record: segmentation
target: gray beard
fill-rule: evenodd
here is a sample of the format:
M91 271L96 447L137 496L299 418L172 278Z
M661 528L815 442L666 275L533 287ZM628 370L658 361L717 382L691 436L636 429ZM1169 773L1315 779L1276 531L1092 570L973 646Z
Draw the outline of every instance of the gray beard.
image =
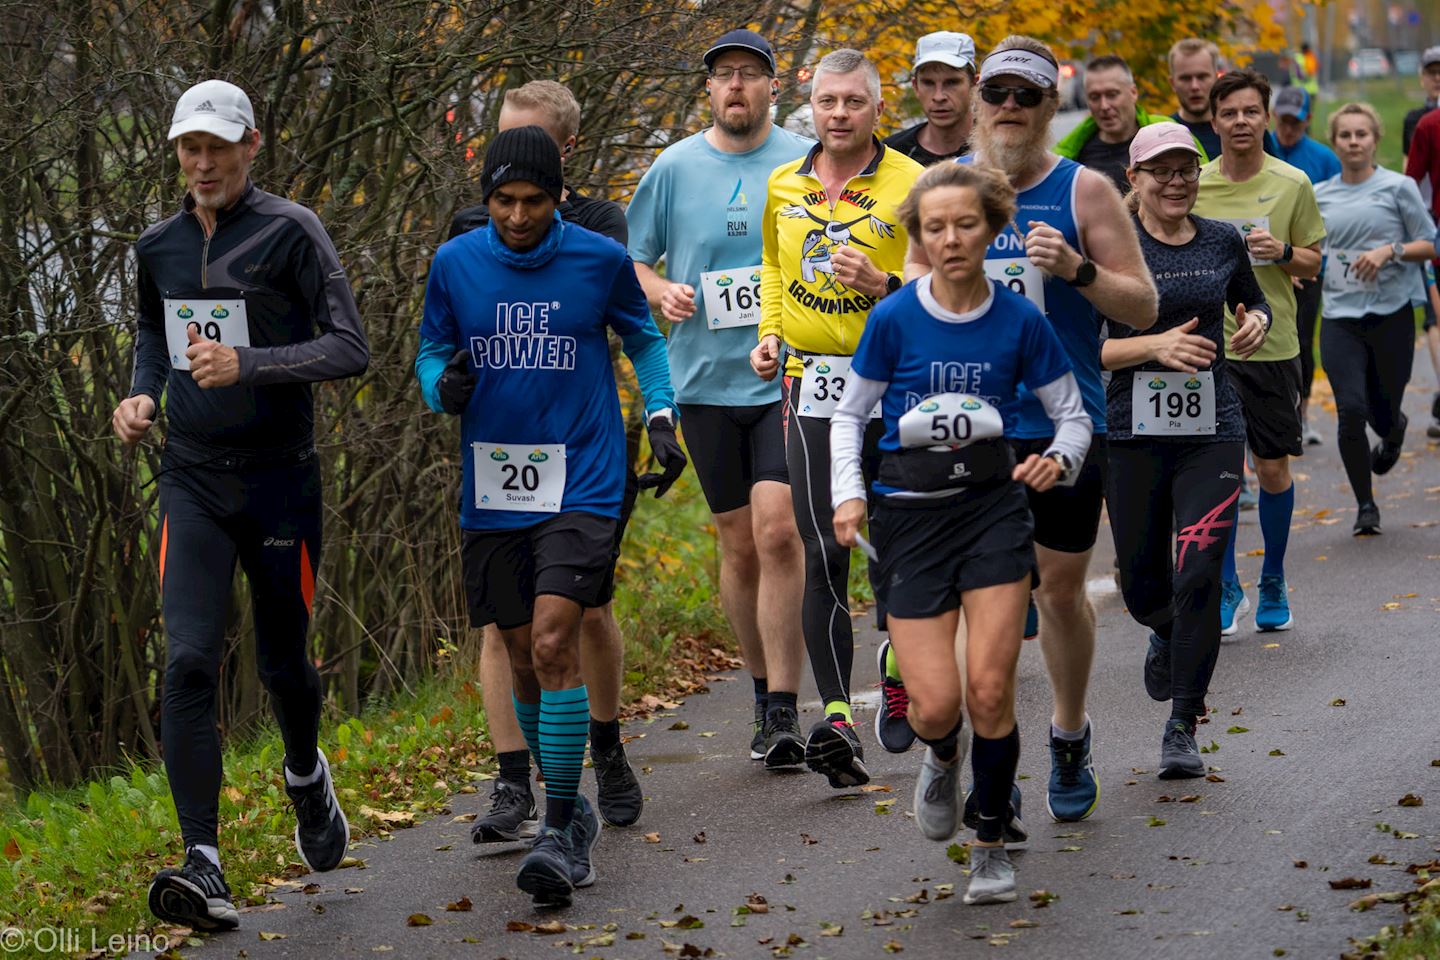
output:
M1014 182L1033 170L1042 163L1049 139L1049 123L1029 133L1022 141L1003 140L995 135L993 128L983 123L977 123L972 130L972 140L977 152L984 162L1000 169Z

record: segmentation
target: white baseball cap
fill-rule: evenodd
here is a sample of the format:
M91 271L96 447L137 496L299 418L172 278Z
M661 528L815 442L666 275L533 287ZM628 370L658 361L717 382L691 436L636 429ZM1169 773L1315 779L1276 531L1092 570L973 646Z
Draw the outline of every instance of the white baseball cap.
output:
M194 132L207 132L229 142L239 142L247 129L255 129L254 112L249 98L239 86L220 80L207 80L191 87L182 94L176 105L167 139L173 140L184 134Z
M938 31L922 36L916 43L915 56L912 68L912 73L927 63L936 62L945 64L958 69L975 69L975 43L969 35L960 32Z

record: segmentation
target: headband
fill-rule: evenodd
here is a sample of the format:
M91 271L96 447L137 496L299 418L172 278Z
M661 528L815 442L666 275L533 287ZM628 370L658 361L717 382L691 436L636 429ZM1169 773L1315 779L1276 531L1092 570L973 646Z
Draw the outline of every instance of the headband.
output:
M999 76L1008 75L1019 76L1047 88L1056 88L1058 84L1058 67L1043 56L1021 49L1008 49L993 53L984 60L979 79L982 83Z

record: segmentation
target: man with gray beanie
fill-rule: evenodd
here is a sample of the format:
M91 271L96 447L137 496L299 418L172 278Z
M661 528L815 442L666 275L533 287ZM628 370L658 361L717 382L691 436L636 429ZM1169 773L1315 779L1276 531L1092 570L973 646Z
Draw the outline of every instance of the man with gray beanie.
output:
M144 232L137 241L139 318L132 388L113 413L113 430L127 445L139 442L152 427L165 392L168 427L159 476L160 536L158 558L167 647L161 720L164 759L186 849L184 865L159 871L149 890L149 908L162 920L212 932L237 928L239 918L219 864L217 812L223 765L215 709L234 567L238 563L249 581L253 603L258 667L285 744L284 778L298 818L295 840L301 858L312 871L333 870L346 854L349 834L324 753L316 746L324 690L306 645L321 546L321 479L314 445L311 383L360 375L370 358L356 304L334 247L313 211L255 187L248 174L261 143L251 103L242 89L224 81L208 79L180 96L169 131L188 190L180 211Z
M568 906L575 887L589 886L597 877L590 857L600 835L600 817L578 789L589 728L589 695L580 671L580 627L583 610L600 605L626 481L626 443L606 329L619 334L643 394L651 445L662 471L640 477L639 485L663 495L687 465L677 440L666 349L624 246L556 216L563 189L560 149L541 126L524 126L497 133L487 148L481 182L490 222L443 244L434 257L427 284L416 369L423 396L432 410L459 416L462 438L460 516L464 588L471 626L496 625L510 655L516 716L546 779L546 810L537 835L518 872L517 886L542 906Z

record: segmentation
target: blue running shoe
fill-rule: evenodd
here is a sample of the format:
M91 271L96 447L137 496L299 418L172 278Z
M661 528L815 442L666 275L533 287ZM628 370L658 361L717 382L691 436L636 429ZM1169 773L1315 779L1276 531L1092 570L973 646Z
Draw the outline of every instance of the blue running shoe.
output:
M1028 641L1033 640L1038 636L1039 628L1039 620L1038 609L1032 596L1028 603L1025 623L1023 635L1023 639Z
M1238 630L1238 618L1250 609L1250 603L1238 581L1226 581L1222 582L1221 613L1221 636L1233 636Z
M1283 576L1270 575L1261 577L1258 586L1259 599L1255 615L1256 629L1263 632L1290 630L1293 626L1294 621L1289 609L1287 585Z
M1100 788L1094 769L1091 751L1092 729L1088 724L1084 736L1078 741L1050 737L1051 773L1046 796L1047 810L1055 822L1077 822L1089 818L1098 803Z

